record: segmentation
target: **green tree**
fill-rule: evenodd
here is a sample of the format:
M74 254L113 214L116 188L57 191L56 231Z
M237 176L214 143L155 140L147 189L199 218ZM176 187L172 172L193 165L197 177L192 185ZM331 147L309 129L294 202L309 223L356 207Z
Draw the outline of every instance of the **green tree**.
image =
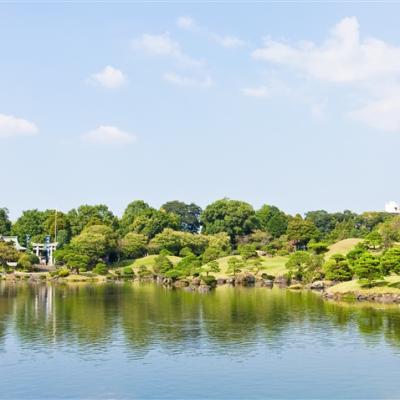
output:
M111 254L115 253L117 249L117 241L115 232L113 231L111 227L104 225L93 225L85 228L81 233L81 234L73 238L70 246L74 253L84 255L90 257L91 263L95 263L101 259L108 261Z
M104 225L109 227L113 230L116 230L118 227L118 220L106 205L101 204L99 205L82 205L77 209L73 209L69 211L67 215L69 222L71 230L73 236L79 235L85 228L94 225Z
M149 237L150 239L154 237L165 229L168 228L175 230L179 227L179 218L174 214L168 213L164 211L154 210L150 213L152 214L141 215L136 218L130 226L131 231L143 234Z
M59 259L57 258L56 259L65 265L72 270L74 270L78 273L83 270L87 270L90 266L91 260L89 256L81 254L78 254L70 250L66 249L64 253L58 257L60 257ZM57 257L57 253L56 256Z
M349 265L349 263L345 256L341 254L335 254L330 257L330 259L323 265L323 269L326 279L334 281L347 281L352 279L353 273Z
M20 254L15 248L13 243L0 240L0 266L5 267L6 267L8 262L17 262L19 258Z
M227 256L230 252L231 248L229 236L225 233L220 233L213 235L207 235L208 243L208 247L203 251L202 257L203 263L207 263L210 261L215 260L221 257Z
M354 270L356 274L359 279L368 281L368 286L372 287L371 286L374 281L383 277L383 273L379 257L366 252L364 255L357 259L354 265Z
M229 275L233 275L235 279L236 277L236 275L241 272L245 265L244 261L240 258L236 257L231 257L228 261L228 265L227 272Z
M145 235L133 233L134 232L130 232L125 235L123 239L121 239L120 244L120 248L124 257L127 258L132 258L134 259L142 257L146 254L147 250L147 238Z
M98 262L100 263L97 263L93 270L93 272L99 275L105 275L109 272L108 271L106 264L102 262Z
M177 215L179 219L179 230L188 232L193 233L197 233L200 228L200 217L202 210L200 207L193 203L187 204L186 203L174 200L176 201L170 201L162 205L161 209L173 214Z
M302 248L306 247L309 241L313 239L317 240L319 236L318 230L312 221L305 220L299 215L298 215L289 221L287 232L288 239L293 241L297 248Z
M379 226L379 233L381 234L383 247L386 249L392 246L394 242L400 241L400 215L394 217L387 221L383 223Z
M198 257L192 254L189 254L189 255L185 257L177 263L175 267L173 268L177 271L177 275L180 277L193 276L199 275L201 271L201 262Z
M28 272L32 271L35 265L39 264L39 259L35 254L31 253L22 253L18 259L17 267L24 270Z
M11 230L11 226L12 226L11 222L9 218L9 213L7 208L0 208L0 237L1 235L5 236L10 234Z
M151 241L149 247L149 251L152 253L158 253L163 250L167 250L172 254L179 255L183 248L188 248L193 254L199 255L203 253L207 246L209 242L208 237L204 235L200 234L194 234L187 232L176 231L172 229L166 228L162 232L157 234Z
M384 275L388 275L392 272L398 274L400 274L400 249L399 247L395 247L390 249L389 249L385 252L381 258L381 263L382 271Z
M241 255L244 260L247 260L251 258L257 257L256 246L253 244L243 244L238 246L238 250L240 255Z
M350 267L354 267L356 261L364 255L366 254L366 249L365 247L362 243L357 245L354 248L347 253L346 257L349 262Z
M305 214L305 219L312 222L317 228L322 236L325 237L334 229L337 221L336 220L334 214L331 214L324 210L319 210L315 211L310 211Z
M365 244L369 249L373 249L376 250L376 249L381 247L383 243L382 237L378 231L372 231L372 232L368 234L365 238Z
M309 242L308 247L309 250L318 255L321 254L328 252L328 244L321 242Z
M289 258L286 264L287 269L294 274L294 276L298 279L302 279L303 276L308 267L311 263L311 254L305 251L295 251L297 252L292 253Z
M222 199L208 205L201 215L201 221L203 228L202 232L206 234L216 234L222 232L224 232L228 234L232 242L234 242L236 237L246 235L250 233L257 228L258 222L253 207L247 203L241 201L226 199Z
M267 231L271 234L273 238L278 238L286 232L288 225L288 219L286 215L277 207L265 204L256 213L256 215L262 230Z
M209 262L202 267L202 272L206 273L206 276L208 276L210 272L212 273L216 273L220 272L220 267L218 262L214 260Z
M256 277L259 273L261 271L266 269L266 265L265 267L262 262L259 258L257 258L249 265L248 269L252 272L253 272Z
M156 257L154 261L154 265L153 269L155 273L157 273L164 274L172 269L173 269L173 265L166 255L162 254L160 254L160 255Z
M44 229L43 225L47 217L45 213L36 209L31 210L25 210L22 214L12 226L12 234L18 237L19 242L22 244L26 244L26 235L30 235L32 241L42 241L44 235L48 233Z
M131 227L135 220L139 217L146 216L150 216L154 210L148 204L141 200L137 200L128 204L124 212L120 222L120 226L123 234L125 234L132 230Z

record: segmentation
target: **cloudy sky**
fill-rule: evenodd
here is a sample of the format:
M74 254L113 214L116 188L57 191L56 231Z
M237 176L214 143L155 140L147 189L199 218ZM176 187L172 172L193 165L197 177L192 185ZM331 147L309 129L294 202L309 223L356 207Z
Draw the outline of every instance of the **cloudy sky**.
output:
M95 3L33 4L0 4L0 150L2 171L0 205L8 207L14 219L25 208L57 208L67 210L80 204L106 203L119 215L128 202L141 198L156 206L174 198L203 205L223 197L243 199L257 207L264 203L275 204L291 213L315 209L363 211L382 208L387 200L400 200L400 33L398 27L399 4L360 3L348 4L277 4L182 3L120 4Z

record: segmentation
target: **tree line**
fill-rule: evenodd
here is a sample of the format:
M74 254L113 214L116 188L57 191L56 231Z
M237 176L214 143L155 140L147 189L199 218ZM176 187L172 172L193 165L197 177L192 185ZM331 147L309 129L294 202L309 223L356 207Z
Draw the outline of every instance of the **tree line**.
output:
M287 255L296 252L318 252L318 246L325 246L344 238L364 238L376 242L376 246L390 248L393 243L400 240L400 217L386 212L367 212L359 214L346 210L342 212L330 213L324 210L311 211L301 215L289 215L275 206L266 204L256 210L246 202L224 198L213 202L204 209L193 203L187 204L180 201L169 201L157 209L141 200L130 202L120 219L105 205L83 205L65 213L54 210L41 211L36 209L24 211L15 222L11 222L6 208L0 208L0 235L16 235L21 244L29 246L30 242L43 242L47 235L60 244L56 253L58 262L76 270L106 270L107 265L126 259L137 259L147 254L172 255L191 258L199 264L206 264L228 254L242 254L244 259L252 257L258 249L270 255ZM6 243L0 243L0 264L18 257ZM26 255L25 265L35 264L34 257ZM168 269L167 262L163 258L159 263L160 268Z

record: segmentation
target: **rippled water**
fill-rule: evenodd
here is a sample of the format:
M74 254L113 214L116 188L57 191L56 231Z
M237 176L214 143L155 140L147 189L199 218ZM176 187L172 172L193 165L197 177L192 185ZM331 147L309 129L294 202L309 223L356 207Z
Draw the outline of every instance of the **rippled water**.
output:
M82 286L30 286L26 284L10 285L3 282L0 287L0 398L7 398L230 398L400 398L400 307L340 304L323 301L317 294L264 288L237 288L221 287L211 293L203 294L167 289L153 285L134 284Z

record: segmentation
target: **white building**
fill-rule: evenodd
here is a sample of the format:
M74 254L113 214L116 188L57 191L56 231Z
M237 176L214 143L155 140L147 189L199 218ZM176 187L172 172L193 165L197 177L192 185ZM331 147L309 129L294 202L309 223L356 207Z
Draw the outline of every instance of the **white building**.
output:
M385 207L385 211L389 213L393 213L400 214L400 207L396 202L392 201L386 203Z
M26 251L26 248L20 245L17 236L1 236L0 234L0 240L2 240L6 242L12 242L14 245L16 249L16 250L21 251Z

